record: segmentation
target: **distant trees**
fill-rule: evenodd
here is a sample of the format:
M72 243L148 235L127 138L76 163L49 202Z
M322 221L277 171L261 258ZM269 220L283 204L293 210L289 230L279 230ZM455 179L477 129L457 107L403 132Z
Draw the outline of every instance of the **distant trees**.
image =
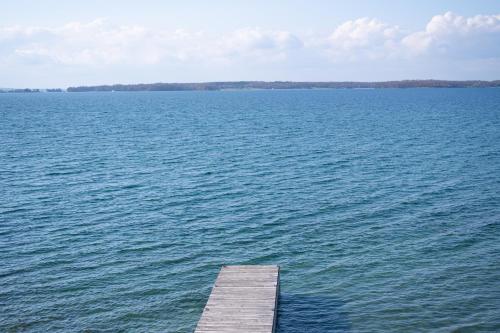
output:
M67 92L128 91L206 91L229 90L256 89L341 89L386 88L477 88L500 87L500 80L490 81L473 80L467 81L425 80L404 80L400 81L362 82L353 82L349 81L339 82L306 82L274 81L270 82L262 81L242 81L220 82L186 83L163 83L141 84L127 84L69 87ZM59 88L51 89L0 89L0 92L30 93L45 92L62 92L65 90Z
M175 91L198 90L217 90L240 89L320 89L343 88L427 88L460 88L483 87L500 87L500 80L494 81L481 81L477 80L471 81L422 80L404 80L402 81L366 82L301 82L279 81L268 82L262 81L244 81L222 82L188 83L167 83L135 84L123 85L123 84L91 86L70 87L66 90L70 92L109 91Z
M0 89L0 93L5 93L9 92L18 93L30 93L49 92L63 92L64 90L59 88L53 89L44 89L46 90L40 89L31 89L27 88L23 89L7 89L3 88L5 89Z
M27 89L0 89L0 92L4 93L8 92L19 93L33 93L40 92L40 89L31 89L25 88Z

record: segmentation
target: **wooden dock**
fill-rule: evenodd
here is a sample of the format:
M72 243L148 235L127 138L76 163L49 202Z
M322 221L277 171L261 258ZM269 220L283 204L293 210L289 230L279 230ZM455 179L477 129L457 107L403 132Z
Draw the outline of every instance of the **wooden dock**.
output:
M194 333L271 333L275 332L279 291L279 266L246 265L244 266L223 266L220 271L196 329Z

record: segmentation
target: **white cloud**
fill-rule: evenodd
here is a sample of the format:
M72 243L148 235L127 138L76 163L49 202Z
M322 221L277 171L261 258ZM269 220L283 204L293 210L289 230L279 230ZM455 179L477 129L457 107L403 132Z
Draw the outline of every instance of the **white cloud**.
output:
M254 28L252 29L248 28L238 30L233 33L224 40L225 47L231 50L247 51L264 50L271 50L273 49L284 50L292 48L297 48L302 46L302 42L294 35L287 31L266 31L259 28Z
M423 54L434 54L451 55L455 57L462 57L466 58L473 57L500 57L500 15L479 15L471 17L465 17L449 12L441 15L437 15L432 18L423 31L419 31L408 35L402 39L402 45L414 55Z
M397 26L388 24L373 18L363 18L348 21L338 26L326 40L325 48L333 61L356 61L399 58L415 58L423 55L444 56L455 58L500 58L500 15L479 15L471 17L463 17L450 12L441 15L436 15L429 21L424 30L411 33L406 33Z
M152 65L164 62L184 62L193 61L206 63L251 58L257 62L283 60L300 48L312 55L326 52L329 58L337 62L347 61L353 62L401 57L414 57L427 54L451 54L466 57L500 57L500 15L479 15L471 17L464 17L449 12L442 15L434 16L423 30L407 34L397 26L388 24L373 18L362 18L347 21L338 25L329 36L310 35L300 38L287 30L267 30L259 28L246 28L220 35L209 35L202 32L153 30L143 26L116 26L101 18L87 23L72 22L56 28L15 26L0 28L0 62L13 61L38 64L45 63L82 66L102 66L119 64Z
M355 61L366 58L372 59L383 58L393 53L394 49L397 45L399 37L401 33L398 26L392 26L372 18L360 18L356 20L350 20L338 26L328 38L327 43L328 52L334 60L346 60Z
M208 61L237 56L262 56L266 59L270 59L274 56L284 56L288 50L301 47L303 42L288 31L263 30L258 28L238 30L223 36L209 36L201 32L191 32L183 30L169 31L156 31L140 26L115 26L101 18L87 23L74 22L55 28L23 27L7 27L0 30L0 55L4 58L15 59L31 63L47 62L65 65L102 65L125 64L146 65L157 64L163 61Z
M251 27L216 34L200 31L152 29L142 25L117 25L104 19L98 19L88 22L71 22L57 27L19 26L0 27L0 69L5 78L8 74L12 81L23 79L20 72L43 81L45 77L55 77L54 73L84 73L89 80L102 81L102 77L142 81L163 80L249 79L284 79L315 80L337 79L336 73L345 73L344 80L351 77L369 78L370 73L385 72L392 69L393 77L428 77L438 75L435 70L446 67L447 73L466 73L470 78L476 73L490 77L500 74L500 70L492 71L492 64L500 63L500 15L481 15L465 17L449 12L431 18L427 25L419 31L409 32L398 26L381 21L375 18L361 18L347 21L332 28L331 33L293 32L288 30Z
M222 37L214 43L216 48L209 46L206 53L210 56L219 57L229 61L243 58L250 59L257 62L269 62L278 61L286 59L289 53L295 50L303 47L303 43L298 37L287 31L273 30L264 30L260 28L246 28L237 30L227 35Z
M180 30L167 33L163 32L156 32L140 26L115 26L102 19L98 19L87 23L75 22L69 23L61 27L51 28L16 27L0 29L0 41L4 46L0 48L3 56L11 57L16 56L23 60L32 61L36 59L63 65L99 65L122 64L154 64L167 58L174 58L180 60L184 57L185 52L195 51L193 39L200 39L200 33L186 33Z

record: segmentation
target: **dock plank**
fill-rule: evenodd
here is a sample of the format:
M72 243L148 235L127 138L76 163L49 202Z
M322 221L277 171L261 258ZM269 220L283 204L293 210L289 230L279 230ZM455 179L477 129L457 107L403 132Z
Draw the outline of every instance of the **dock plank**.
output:
M233 266L223 266L220 271L201 317L194 333L245 333L249 332L260 333L274 333L276 325L278 296L279 296L279 266L273 265L237 265Z

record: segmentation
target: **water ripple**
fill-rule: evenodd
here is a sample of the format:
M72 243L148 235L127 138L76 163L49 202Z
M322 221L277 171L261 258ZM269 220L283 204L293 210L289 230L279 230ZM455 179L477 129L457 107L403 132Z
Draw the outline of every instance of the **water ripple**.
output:
M500 91L496 89L366 90L198 92L51 94L0 94L0 256L0 331L15 332L115 331L191 332L198 320L221 264L278 264L282 266L278 332L282 333L303 332L372 332L376 331L489 332L500 331L500 268L499 228L500 206Z

